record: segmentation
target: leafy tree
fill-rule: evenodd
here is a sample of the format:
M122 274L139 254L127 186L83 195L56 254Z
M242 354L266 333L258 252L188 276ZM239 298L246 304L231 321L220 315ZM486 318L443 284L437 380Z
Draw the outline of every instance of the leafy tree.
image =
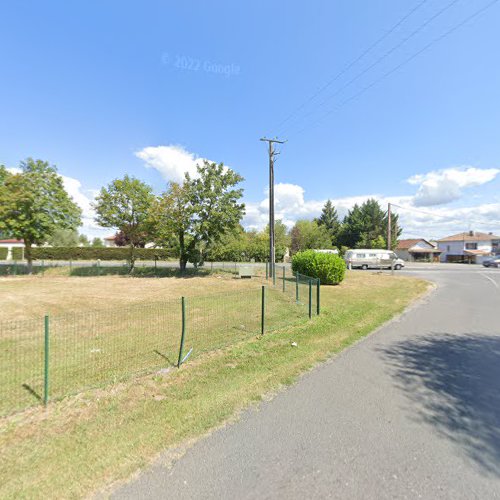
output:
M337 238L338 244L352 248L387 248L387 236L388 216L387 212L382 209L378 201L374 199L368 199L360 206L356 204L348 213L345 217ZM402 228L398 226L398 214L393 214L392 219L392 237L391 248L397 247L397 241L402 232Z
M50 246L57 247L73 247L78 246L79 242L79 236L77 231L68 229L57 229L51 237L47 241Z
M57 168L44 161L30 158L20 164L21 172L14 174L7 172L5 168L0 168L0 231L4 231L16 238L25 240L25 255L28 265L28 272L32 273L32 245L44 245L54 234L59 229L75 230L81 224L81 210L73 201L64 188L62 179L57 173Z
M325 225L320 225L315 221L303 220L299 220L292 229L291 234L291 252L294 254L300 251L310 249L331 249L332 247L331 235Z
M78 238L78 243L80 246L87 247L91 245L87 236L83 234L80 234Z
M129 272L133 272L135 264L135 248L140 246L144 239L144 234L147 230L149 210L154 202L155 197L150 186L135 178L127 175L122 179L114 179L107 187L103 187L97 197L94 206L97 213L96 222L103 227L117 228L127 240L131 250L129 261L130 267Z
M94 237L92 241L91 246L95 248L101 248L105 247L104 243L102 239L98 237Z
M340 223L336 209L331 201L332 200L327 200L323 208L320 216L317 220L318 224L326 227L331 235L332 241L335 241L337 235L340 229Z
M118 231L115 236L114 242L116 246L121 247L130 246L131 242L128 235L122 231ZM139 248L144 248L147 242L148 234L145 230L143 233L138 235L135 246Z
M207 252L211 247L219 242L224 235L236 230L244 213L244 204L238 203L242 196L242 190L234 187L243 180L241 176L223 165L204 161L203 165L197 167L198 175L194 180L187 173L182 184L173 182L169 184L168 189L154 205L150 211L150 219L153 226L156 240L160 245L168 244L174 238L179 249L181 271L185 270L187 262L191 262L197 266L203 262Z

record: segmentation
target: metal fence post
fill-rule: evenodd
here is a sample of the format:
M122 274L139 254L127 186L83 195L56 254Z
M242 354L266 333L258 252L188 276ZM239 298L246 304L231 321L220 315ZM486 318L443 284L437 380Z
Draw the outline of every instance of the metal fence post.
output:
M261 307L261 334L264 335L265 329L265 286L262 286L262 290Z
M273 272L272 270L273 276L272 276L273 278L273 286L276 286L276 268L277 267L273 266Z
M42 276L44 276L45 270L44 260L42 260Z
M47 314L44 319L44 393L43 397L44 405L48 405L49 393L49 317Z
M181 339L179 352L178 363L177 365L179 369L183 361L182 360L185 337L186 324L185 303L185 299L184 295L181 299L182 320L181 335Z
M296 301L298 304L299 300L299 273L296 273Z
M266 268L266 280L268 280L269 276L269 270L268 263L266 260L265 270Z
M286 269L284 265L283 267L283 292L285 292L286 286Z
M311 320L312 316L312 281L313 280L309 279L309 317Z
M320 315L320 279L317 279L317 288L316 292L317 296L316 298L317 302L317 315Z

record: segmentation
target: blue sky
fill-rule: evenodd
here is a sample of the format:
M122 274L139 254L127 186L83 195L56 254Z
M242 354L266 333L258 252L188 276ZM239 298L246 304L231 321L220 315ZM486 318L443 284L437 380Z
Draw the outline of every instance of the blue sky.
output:
M260 228L266 219L267 156L261 135L277 135L287 140L276 166L278 214L290 224L299 217L315 217L325 199L334 198L341 212L370 195L427 213L400 211L408 236L434 237L469 229L500 232L500 144L498 140L500 69L496 52L500 41L500 1L390 75L383 76L479 9L489 4L491 0L347 0L300 2L254 1L250 2L82 1L4 2L0 10L2 25L0 100L0 162L12 168L28 155L56 163L70 190L86 212L85 233L105 234L92 225L89 204L96 189L117 177L130 173L152 184L157 192L199 157L224 162L245 176L246 225ZM281 122L413 9L415 13L280 128Z

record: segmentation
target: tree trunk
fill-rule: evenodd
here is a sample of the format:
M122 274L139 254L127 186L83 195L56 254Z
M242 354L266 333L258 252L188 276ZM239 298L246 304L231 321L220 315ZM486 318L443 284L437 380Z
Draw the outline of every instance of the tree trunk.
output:
M134 270L135 266L135 248L134 244L131 244L130 250L129 269L129 274L132 274Z
M188 260L186 254L184 235L184 234L181 230L179 233L179 240L180 258L179 262L180 268L181 273L184 273L186 269Z
M24 254L27 261L27 270L29 275L31 275L33 271L32 258L32 249L31 242L24 240L25 242L25 250Z

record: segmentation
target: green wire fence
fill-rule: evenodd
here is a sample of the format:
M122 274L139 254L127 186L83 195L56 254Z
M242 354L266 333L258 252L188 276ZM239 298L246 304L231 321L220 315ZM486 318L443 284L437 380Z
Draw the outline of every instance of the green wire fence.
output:
M178 366L203 353L231 345L241 340L302 322L319 313L320 286L317 280L301 275L293 275L286 268L279 270L281 277L276 276L276 284L259 276L254 289L219 293L203 296L184 297L180 299L87 312L46 316L39 319L0 322L0 415L15 413L31 406L46 404L50 400L57 400L88 388L105 386L142 374L162 372Z

